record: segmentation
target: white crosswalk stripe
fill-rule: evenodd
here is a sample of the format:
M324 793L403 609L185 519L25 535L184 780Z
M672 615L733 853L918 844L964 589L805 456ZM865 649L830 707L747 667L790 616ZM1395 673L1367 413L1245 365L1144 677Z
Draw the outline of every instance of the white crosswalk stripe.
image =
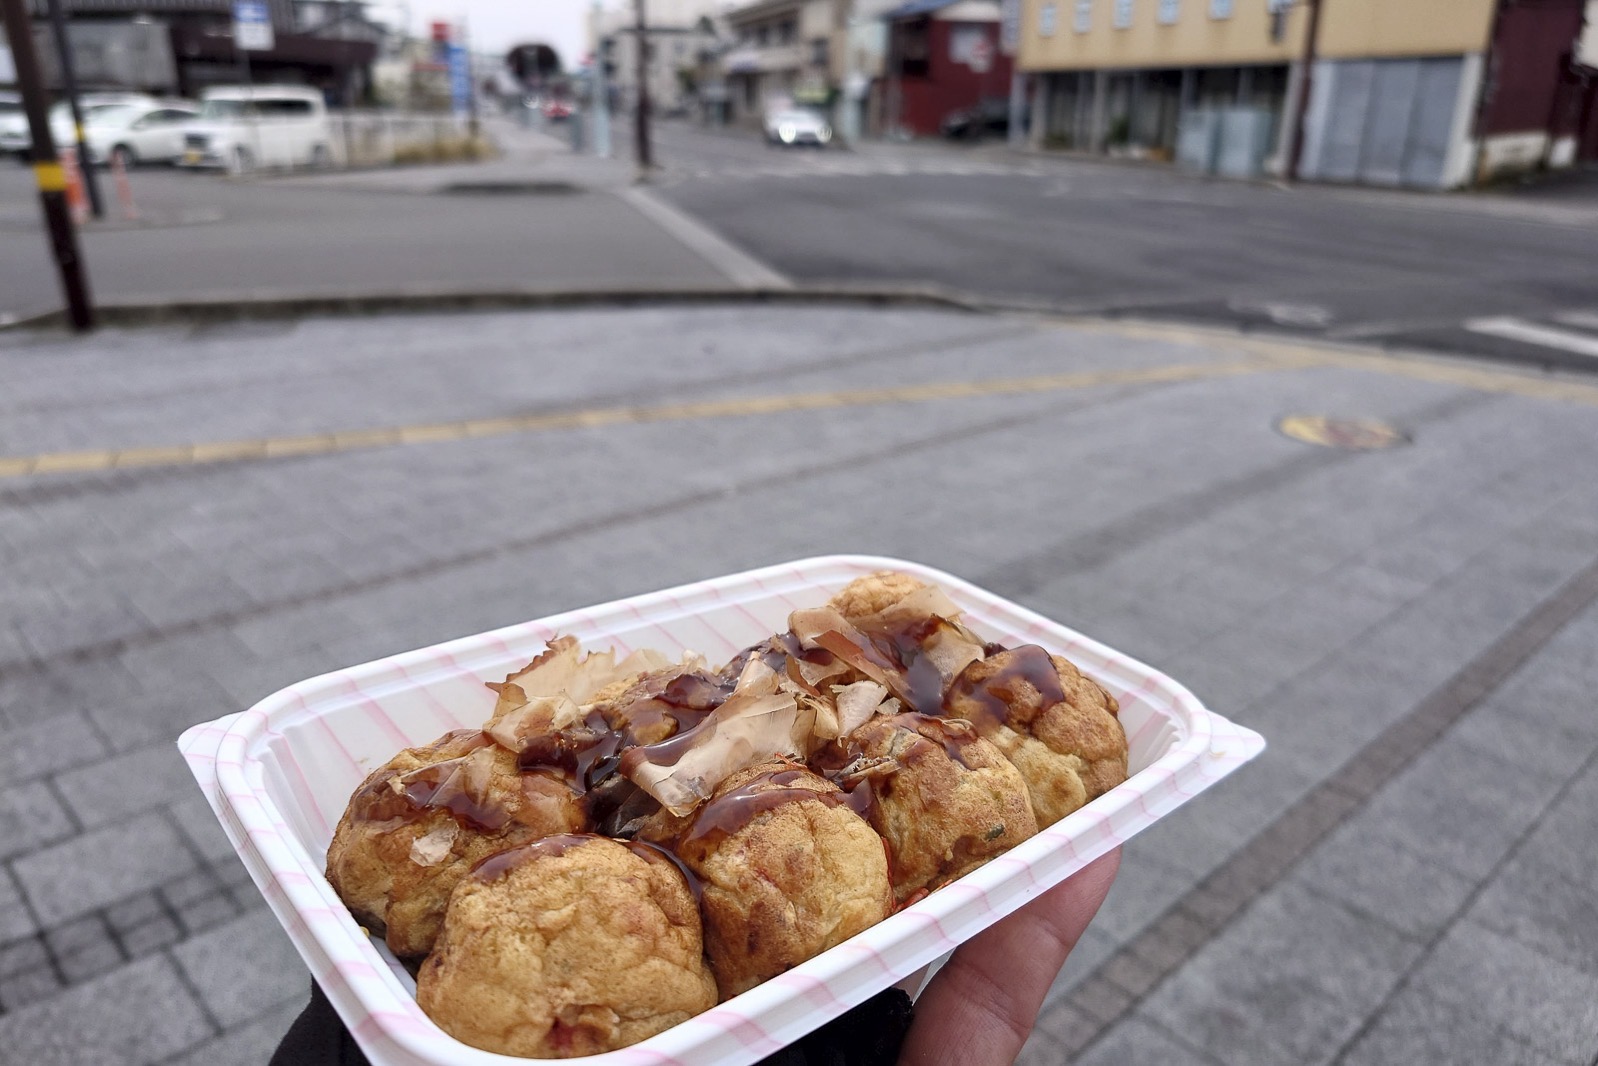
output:
M1004 161L947 161L939 160L915 161L863 159L844 156L802 156L777 163L718 167L695 164L680 166L667 164L667 178L674 181L705 180L736 181L834 177L910 176L914 175L966 177L1011 176L1036 177L1042 173L1037 166L1028 162L1015 163Z
M1464 324L1467 330L1546 348L1551 348L1598 359L1598 334L1577 331L1507 316L1468 319ZM1562 323L1598 329L1598 316L1585 312L1569 312L1554 317Z

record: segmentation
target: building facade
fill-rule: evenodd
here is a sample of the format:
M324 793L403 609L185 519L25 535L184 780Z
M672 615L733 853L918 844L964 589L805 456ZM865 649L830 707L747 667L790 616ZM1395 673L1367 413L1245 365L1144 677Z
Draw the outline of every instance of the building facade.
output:
M1031 76L1034 105L1030 134L1038 146L1121 152L1177 161L1192 168L1240 176L1291 171L1310 179L1425 188L1452 188L1531 166L1559 166L1575 157L1579 119L1560 113L1585 0L1321 0L1308 79L1303 77L1312 11L1304 0L1023 0L1019 66ZM1309 95L1301 109L1298 94L1307 80Z
M84 89L135 89L197 97L207 86L241 82L243 74L242 60L232 41L232 0L63 0L77 78ZM364 4L334 0L267 0L275 38L274 49L249 54L252 80L307 85L320 89L332 104L349 104L364 100L370 89L370 67L377 54L376 35L382 30L364 19ZM34 0L30 7L37 31L48 33L48 10L44 0ZM45 49L48 76L54 76L54 48Z
M646 25L643 33L646 77L652 108L657 114L676 115L693 113L709 98L719 97L719 88L706 82L704 72L706 60L720 49L726 39L720 13L728 6L723 0L651 0L646 5ZM595 29L594 53L605 64L606 78L612 94L622 108L631 108L637 97L639 35L630 4L602 12Z
M945 131L950 120L963 116L970 122L981 116L1006 115L1013 61L1000 50L1000 4L995 0L910 0L884 14L889 27L885 116L890 131L911 136L935 136Z
M840 46L847 19L847 0L761 0L731 10L725 15L733 45L722 57L732 119L753 124L769 106L790 102L828 108L832 105L841 83Z

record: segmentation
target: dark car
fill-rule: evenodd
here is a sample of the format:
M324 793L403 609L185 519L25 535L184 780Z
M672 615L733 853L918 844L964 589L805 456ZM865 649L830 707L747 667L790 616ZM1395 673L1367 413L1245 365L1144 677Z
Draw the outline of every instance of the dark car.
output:
M977 140L987 136L1007 136L1009 129L1009 100L988 100L972 107L951 112L942 120L940 127L942 134L947 138L959 140Z

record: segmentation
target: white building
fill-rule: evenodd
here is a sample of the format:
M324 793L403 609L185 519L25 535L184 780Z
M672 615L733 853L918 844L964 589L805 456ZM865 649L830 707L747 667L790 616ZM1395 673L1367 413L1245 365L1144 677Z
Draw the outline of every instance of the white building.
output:
M704 91L702 70L708 53L715 53L725 35L719 18L729 4L724 0L647 0L645 29L647 82L653 111L662 115L685 114L695 109ZM590 27L592 51L607 65L607 78L622 109L630 108L637 92L637 59L638 37L632 3L625 1L602 10Z

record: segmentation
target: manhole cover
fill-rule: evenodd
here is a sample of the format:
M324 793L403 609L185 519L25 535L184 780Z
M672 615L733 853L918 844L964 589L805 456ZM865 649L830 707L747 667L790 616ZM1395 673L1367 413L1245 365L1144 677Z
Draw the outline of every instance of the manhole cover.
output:
M1391 447L1409 442L1410 438L1395 427L1377 420L1335 417L1320 415L1293 415L1282 418L1277 424L1278 431L1293 439L1316 445L1354 450L1371 450Z
M582 188L571 183L558 181L473 181L452 183L442 186L441 191L447 194L466 195L560 195L578 193Z

